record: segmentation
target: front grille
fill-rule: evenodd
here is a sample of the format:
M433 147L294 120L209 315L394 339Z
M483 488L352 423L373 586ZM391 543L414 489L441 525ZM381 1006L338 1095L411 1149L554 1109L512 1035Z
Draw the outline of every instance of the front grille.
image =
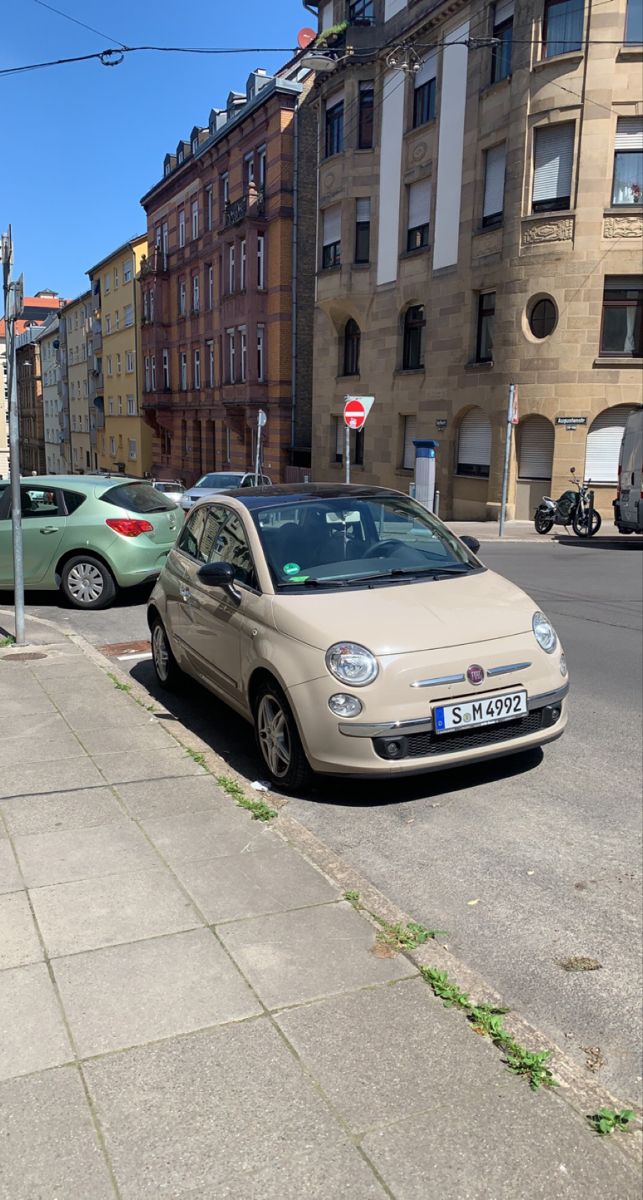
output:
M407 735L400 739L402 752L395 757L399 759L429 757L475 749L481 749L502 742L507 742L540 731L544 726L543 715L550 710L537 709L518 719L473 729L469 732L451 732L439 735L431 731ZM374 739L374 748L379 756L387 759L391 757L386 751L385 746L396 736L392 734L390 739L382 738Z

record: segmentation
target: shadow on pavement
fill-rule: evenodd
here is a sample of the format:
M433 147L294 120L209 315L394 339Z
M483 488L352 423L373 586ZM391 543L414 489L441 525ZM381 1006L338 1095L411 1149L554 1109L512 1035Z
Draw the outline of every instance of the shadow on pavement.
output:
M317 776L313 787L306 792L297 794L297 798L321 804L343 807L382 807L419 799L443 796L524 774L539 766L544 756L541 749L516 753L484 763L475 763L466 767L425 773L403 778L360 779ZM201 739L233 769L251 781L265 779L260 760L255 750L253 730L250 725L196 682L188 679L181 692L171 693L162 690L158 685L151 662L145 661L132 667L130 673L151 695L161 703L188 729Z
M560 545L596 550L618 550L643 551L643 538L635 535L625 535L610 537L604 537L596 536L590 539L560 535L557 540Z
M57 607L64 610L81 611L69 602L60 590L53 591L27 590L25 594L25 605L36 608ZM154 585L148 582L134 587L119 590L111 606L113 608L127 608L146 604ZM0 591L0 606L13 605L13 591ZM95 611L108 611L106 610L91 610Z

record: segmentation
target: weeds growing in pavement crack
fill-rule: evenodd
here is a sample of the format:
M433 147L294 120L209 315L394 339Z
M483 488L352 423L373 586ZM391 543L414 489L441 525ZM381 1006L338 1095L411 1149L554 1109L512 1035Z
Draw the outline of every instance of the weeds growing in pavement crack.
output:
M110 672L108 672L108 677L111 681L116 689L122 691L127 692L131 692L131 685L120 680L117 676Z
M217 783L225 793L235 800L236 804L251 813L253 819L267 822L277 817L277 812L271 808L262 800L257 800L247 797L242 787L233 779L225 774L215 778Z
M362 910L367 911L380 928L377 939L380 943L398 951L414 949L439 935L445 935L446 931L434 929L429 929L415 922L408 922L406 926L399 923L390 923L364 907L357 891L351 890L343 892L343 897L358 911Z
M189 757L198 765L210 773L204 754L196 751L190 748L186 748L185 753Z
M588 1120L595 1131L600 1137L610 1134L616 1130L628 1132L631 1123L635 1117L634 1111L629 1109L615 1110L609 1107L602 1107L597 1113L588 1115Z
M14 636L10 634L0 639L0 648L5 648L14 645L16 640Z

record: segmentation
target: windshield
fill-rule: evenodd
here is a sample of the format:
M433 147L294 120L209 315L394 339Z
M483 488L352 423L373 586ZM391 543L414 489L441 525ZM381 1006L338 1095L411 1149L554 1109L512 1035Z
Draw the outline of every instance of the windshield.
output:
M155 490L159 491L166 494L183 492L183 487L178 483L155 483L154 486Z
M210 473L199 479L195 485L195 488L228 488L235 487L239 485L243 477L243 473Z
M102 501L127 510L139 513L152 513L176 509L174 502L168 499L150 484L133 482L128 484L118 485L103 493L100 497Z
M402 496L299 500L285 506L283 502L257 510L254 515L274 584L280 591L324 587L367 586L423 578L449 576L483 569L470 552L447 529L419 504Z

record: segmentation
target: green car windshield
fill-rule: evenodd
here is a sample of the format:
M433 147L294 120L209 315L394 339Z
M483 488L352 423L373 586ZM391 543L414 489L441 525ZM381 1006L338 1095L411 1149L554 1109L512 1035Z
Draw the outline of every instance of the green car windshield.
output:
M402 496L362 498L300 499L292 503L279 502L253 512L275 587L290 590L324 587L328 588L391 582L401 579L461 574L484 569L468 549L422 506Z

